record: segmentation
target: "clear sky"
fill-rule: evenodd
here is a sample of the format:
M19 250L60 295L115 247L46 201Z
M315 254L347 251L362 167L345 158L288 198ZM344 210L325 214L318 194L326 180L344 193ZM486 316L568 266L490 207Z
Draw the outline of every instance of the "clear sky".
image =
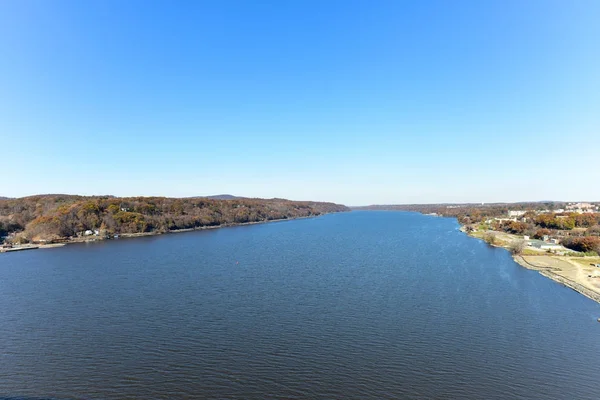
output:
M190 196L228 193L246 196L337 201L345 204L520 201L531 200L600 200L600 0L407 1L285 0L257 1L60 1L0 0L0 154L3 170L0 180L0 196L21 196L43 193Z

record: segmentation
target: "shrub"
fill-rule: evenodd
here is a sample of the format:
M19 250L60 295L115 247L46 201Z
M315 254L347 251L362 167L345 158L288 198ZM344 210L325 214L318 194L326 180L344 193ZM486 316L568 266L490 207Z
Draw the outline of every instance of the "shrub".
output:
M550 229L542 228L540 229L538 229L533 236L533 237L537 239L541 239L545 236L549 236L551 233Z
M495 232L488 232L483 236L483 240L487 243L491 245L493 245L497 243L499 241Z
M590 251L592 252L566 252L565 254L566 256L575 257L598 257L598 253L594 251Z
M528 230L530 227L527 223L521 222L511 222L506 229L509 232L515 234L524 234L524 232Z
M563 246L576 251L585 253L586 252L600 252L600 237L590 236L584 237L571 237L563 239L562 242Z
M587 229L586 232L587 235L598 236L600 236L600 225L596 225Z
M527 246L527 242L524 240L516 240L512 242L510 246L510 250L513 255L518 255L523 253Z

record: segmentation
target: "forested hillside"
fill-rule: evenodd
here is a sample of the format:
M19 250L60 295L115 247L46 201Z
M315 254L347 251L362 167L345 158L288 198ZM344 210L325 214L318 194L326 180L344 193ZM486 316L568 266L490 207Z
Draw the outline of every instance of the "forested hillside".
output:
M349 211L345 206L331 203L290 201L281 199L245 199L223 200L204 198L179 198L145 197L120 198L109 196L91 197L64 195L42 195L22 198L0 200L0 236L9 236L12 241L54 241L83 235L86 231L99 231L102 236L125 233L166 232L172 230L193 228L314 216L332 212Z

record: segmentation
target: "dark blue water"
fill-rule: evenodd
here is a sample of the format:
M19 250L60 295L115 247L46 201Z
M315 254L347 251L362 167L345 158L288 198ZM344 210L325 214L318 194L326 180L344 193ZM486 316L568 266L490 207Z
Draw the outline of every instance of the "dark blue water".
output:
M481 399L600 399L600 305L515 263L505 250L492 248L459 232L455 220L392 212L354 212L311 219L65 247L0 255L0 396L108 399L212 398L217 399L398 398Z

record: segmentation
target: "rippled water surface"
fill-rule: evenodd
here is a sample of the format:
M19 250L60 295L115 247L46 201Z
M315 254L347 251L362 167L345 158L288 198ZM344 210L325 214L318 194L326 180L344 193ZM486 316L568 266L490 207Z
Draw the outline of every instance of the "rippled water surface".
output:
M302 220L65 247L0 255L0 396L106 399L208 398L213 399L402 398L477 399L600 399L600 305L513 262L507 251L490 247L459 232L455 220L392 212L355 212Z

